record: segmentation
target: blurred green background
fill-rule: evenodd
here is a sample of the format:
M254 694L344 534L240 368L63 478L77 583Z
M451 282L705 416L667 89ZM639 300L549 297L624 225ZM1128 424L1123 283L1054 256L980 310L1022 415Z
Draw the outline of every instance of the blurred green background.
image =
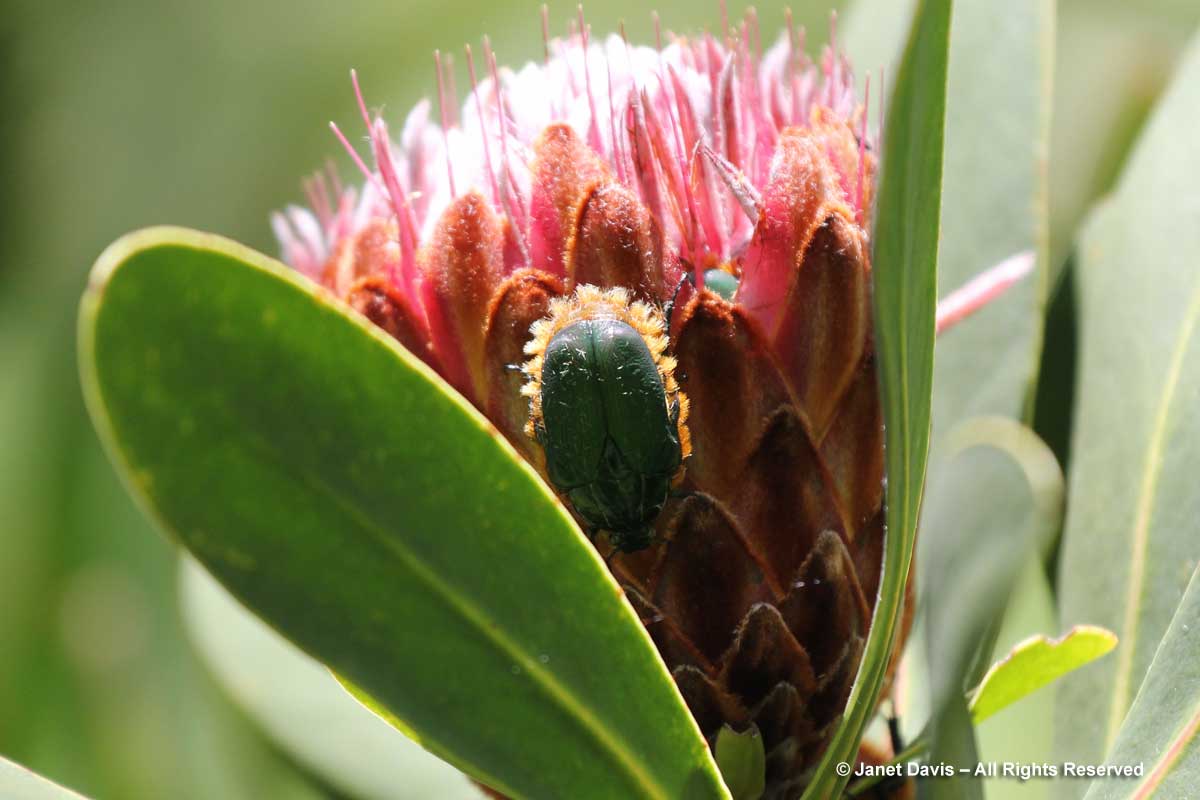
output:
M134 509L99 449L78 394L74 347L75 310L88 269L104 246L125 231L160 222L213 230L274 254L267 213L300 197L299 179L333 156L345 176L351 173L325 123L332 118L357 131L347 69L358 68L372 104L385 103L394 121L432 88L432 49L461 53L461 45L489 33L502 63L518 64L541 55L538 4L505 0L358 0L347 2L41 2L7 3L0 17L0 154L4 178L0 195L0 447L0 753L96 798L324 797L332 792L288 762L230 705L194 656L183 631L175 589L175 554ZM1065 259L1079 217L1108 184L1200 14L1194 0L1131 4L1113 0L1068 0L1060 4L1052 167L1052 240L1055 259ZM631 39L648 42L652 29L647 4L623 0L587 5L588 21L599 34L625 20ZM667 28L685 31L720 25L720 6L668 0L655 4ZM818 42L827 35L829 2L791 4ZM782 2L758 4L765 39L783 23ZM560 32L574 14L574 2L555 2L549 8L553 27Z

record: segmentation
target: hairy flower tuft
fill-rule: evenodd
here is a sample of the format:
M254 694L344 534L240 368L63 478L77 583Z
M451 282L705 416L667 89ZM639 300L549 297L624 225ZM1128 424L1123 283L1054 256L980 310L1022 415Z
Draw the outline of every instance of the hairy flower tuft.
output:
M615 34L597 44L585 25L568 38L547 40L545 62L513 70L498 68L490 46L483 47L486 73L459 107L444 77L450 66L437 57L439 123L429 101L421 101L409 114L395 142L382 118L371 118L354 77L355 90L369 138L373 170L343 141L369 180L360 190L319 175L307 184L311 209L292 206L272 219L288 264L323 281L330 257L376 219L393 223L395 252L377 263L406 289L427 281L421 250L435 235L445 212L463 195L477 191L505 229L500 265L505 275L527 265L565 278L610 276L640 257L662 275L645 275L647 292L661 293L674 286L685 264L707 268L731 261L747 249L760 216L786 212L771 197L789 183L807 181L863 229L870 207L875 166L874 150L847 60L828 47L817 63L803 53L803 33L783 32L770 50L758 51L758 19L751 13L740 30L725 37L671 38L662 49L634 46ZM612 245L628 254L627 263L581 264L604 259L569 247L572 235L588 243L619 224L630 223L623 240ZM795 140L812 144L810 175L792 175ZM575 211L589 217L583 230L576 230Z

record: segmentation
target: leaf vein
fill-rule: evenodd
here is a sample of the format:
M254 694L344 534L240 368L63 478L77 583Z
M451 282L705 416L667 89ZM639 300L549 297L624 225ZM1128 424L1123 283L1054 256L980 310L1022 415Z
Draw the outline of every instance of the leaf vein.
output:
M1143 800L1153 795L1183 753L1188 744L1193 740L1200 729L1200 705L1197 705L1191 717L1177 733L1172 737L1170 745L1162 757L1147 776L1144 782L1137 787L1133 800Z
M1121 632L1122 645L1119 649L1105 742L1106 750L1114 742L1130 703L1132 671L1139 630L1139 618L1145 589L1146 555L1149 544L1149 528L1154 509L1166 441L1167 424L1183 370L1184 359L1200 318L1200 284L1193 293L1182 326L1171 356L1161 401L1156 411L1143 470L1143 479L1137 501L1131 547L1130 577Z

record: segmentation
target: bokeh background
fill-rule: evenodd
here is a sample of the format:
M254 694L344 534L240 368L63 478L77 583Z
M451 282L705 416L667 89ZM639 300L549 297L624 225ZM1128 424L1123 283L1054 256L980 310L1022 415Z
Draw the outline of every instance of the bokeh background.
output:
M86 419L78 386L74 343L76 306L91 262L117 235L148 224L173 223L216 231L273 254L268 212L300 197L299 179L332 157L344 176L353 172L325 125L332 118L357 131L347 69L357 67L373 103L386 103L395 122L433 86L432 49L461 53L461 44L489 34L503 64L541 57L539 6L530 0L306 0L286 4L243 0L66 2L24 1L0 5L0 479L0 753L97 798L329 797L336 792L290 762L228 701L193 653L180 618L174 550L141 517L116 481ZM1052 169L1052 247L1055 260L1066 260L1075 226L1091 201L1104 192L1200 15L1195 0L1064 0L1059 7ZM650 5L632 0L588 3L587 17L596 32L612 30L623 19L633 41L650 41ZM655 0L667 28L684 31L720 26L720 6L677 0ZM813 42L827 37L830 0L791 3ZM758 3L765 39L783 24L783 3ZM574 1L549 4L553 30L562 31L575 12Z

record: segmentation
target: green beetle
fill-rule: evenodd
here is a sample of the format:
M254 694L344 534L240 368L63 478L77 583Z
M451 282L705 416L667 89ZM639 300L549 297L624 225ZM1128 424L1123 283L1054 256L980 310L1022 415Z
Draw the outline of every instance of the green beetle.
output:
M584 285L573 296L552 304L550 317L534 325L525 372L530 378L523 391L530 398L531 418L527 429L545 450L547 476L593 533L604 530L616 552L634 552L648 547L654 539L654 523L666 503L673 483L681 479L684 460L690 451L686 426L687 402L673 379L674 360L664 354L666 344L661 313L642 302L630 303L624 289L601 290Z

